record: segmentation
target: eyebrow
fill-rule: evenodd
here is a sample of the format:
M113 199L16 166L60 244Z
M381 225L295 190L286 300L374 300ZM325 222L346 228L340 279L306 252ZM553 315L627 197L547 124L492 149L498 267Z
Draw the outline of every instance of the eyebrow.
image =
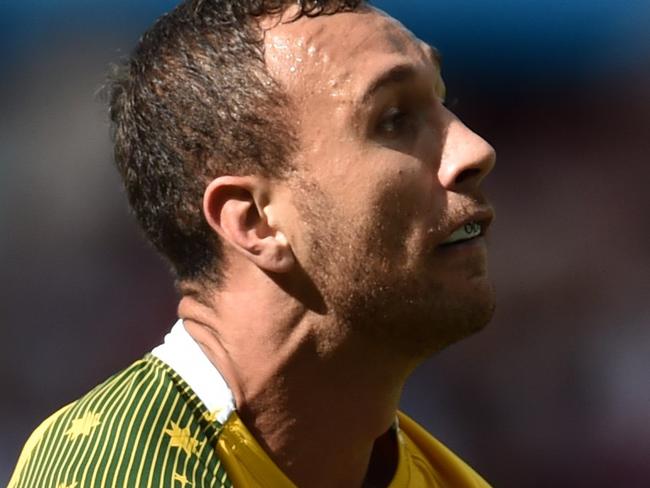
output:
M364 91L360 98L362 104L368 102L380 89L389 84L396 83L401 83L415 78L418 74L416 67L409 63L399 64L393 66L387 70L382 72L379 76L369 83L368 87ZM441 64L441 56L439 51L434 47L427 43L427 52L432 63L439 69Z

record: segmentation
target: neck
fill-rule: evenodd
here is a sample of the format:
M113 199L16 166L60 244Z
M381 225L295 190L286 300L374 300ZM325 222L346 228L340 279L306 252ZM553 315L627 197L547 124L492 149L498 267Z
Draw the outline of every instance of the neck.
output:
M409 369L397 363L386 353L375 350L331 317L312 312L278 288L266 283L261 286L233 288L215 293L213 303L219 305L202 304L190 297L184 297L179 306L179 316L184 319L185 327L225 378L235 397L238 412L247 427L277 465L297 486L363 486L372 456L395 452L386 446L386 433L393 424L403 384ZM341 443L339 433L346 438Z

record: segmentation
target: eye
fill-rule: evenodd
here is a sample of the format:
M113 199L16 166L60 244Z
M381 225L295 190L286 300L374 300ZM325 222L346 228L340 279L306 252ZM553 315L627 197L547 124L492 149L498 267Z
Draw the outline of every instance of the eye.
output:
M392 107L387 110L380 120L377 127L377 131L382 137L391 138L396 138L408 134L414 134L417 129L417 116L411 111L402 109L398 107Z

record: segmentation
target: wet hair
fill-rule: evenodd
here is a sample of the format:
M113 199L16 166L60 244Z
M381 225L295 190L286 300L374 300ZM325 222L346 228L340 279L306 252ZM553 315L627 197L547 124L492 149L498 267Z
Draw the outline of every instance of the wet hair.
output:
M264 61L263 33L256 19L280 13L290 6L296 6L296 16L313 16L355 10L364 0L195 0L184 2L158 20L141 38L129 59L113 69L107 85L116 165L122 178L130 205L147 238L169 262L178 281L196 281L218 284L223 277L223 249L219 238L206 222L202 212L202 199L207 184L217 176L254 174L280 178L289 170L291 154L297 147L296 131L291 122L291 98L268 73Z

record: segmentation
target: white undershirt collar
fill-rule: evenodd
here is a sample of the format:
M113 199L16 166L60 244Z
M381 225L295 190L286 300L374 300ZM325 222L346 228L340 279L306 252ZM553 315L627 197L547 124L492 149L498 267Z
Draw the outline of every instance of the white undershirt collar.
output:
M189 334L184 326L181 318L174 325L171 330L164 338L164 343L154 348L150 353L172 368L191 388L208 409L219 423L224 424L230 415L235 409L234 397L224 378L215 366L210 361L200 347Z

